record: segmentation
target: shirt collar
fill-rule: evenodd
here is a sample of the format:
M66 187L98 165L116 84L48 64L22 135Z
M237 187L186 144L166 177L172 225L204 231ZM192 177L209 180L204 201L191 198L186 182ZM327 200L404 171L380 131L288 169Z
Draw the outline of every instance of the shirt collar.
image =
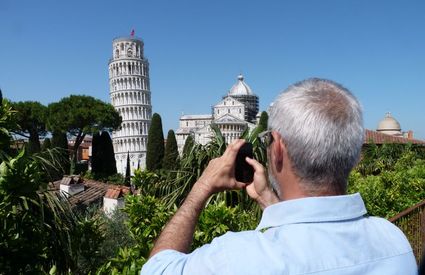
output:
M356 193L351 195L331 196L312 197L290 200L277 203L265 208L260 222L256 229L258 230L289 224L319 222L329 222L347 220L359 218L367 213L364 203L359 193Z

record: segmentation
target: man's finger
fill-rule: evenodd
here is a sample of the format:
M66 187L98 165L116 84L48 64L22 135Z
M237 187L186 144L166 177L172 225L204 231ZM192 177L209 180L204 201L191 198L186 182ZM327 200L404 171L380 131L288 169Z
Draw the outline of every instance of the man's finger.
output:
M264 171L265 169L263 165L254 159L252 159L248 157L245 158L245 159L247 163L251 165L254 169L256 172L260 173L264 173Z
M223 155L225 158L236 159L236 156L239 150L245 142L246 141L242 139L238 139L234 141L229 145L228 146L224 154Z
M247 183L240 182L235 180L235 189L242 189L246 187L247 185Z

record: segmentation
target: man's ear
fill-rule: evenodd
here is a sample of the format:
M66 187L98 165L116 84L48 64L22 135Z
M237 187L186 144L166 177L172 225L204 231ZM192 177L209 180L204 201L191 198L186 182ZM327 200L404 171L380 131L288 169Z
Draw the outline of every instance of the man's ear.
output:
M283 167L283 158L284 154L283 150L286 150L286 148L281 137L278 133L273 131L272 133L274 142L272 142L271 147L272 152L271 153L272 157L271 161L273 161L273 165L275 166L276 170L276 172L280 173L282 171Z

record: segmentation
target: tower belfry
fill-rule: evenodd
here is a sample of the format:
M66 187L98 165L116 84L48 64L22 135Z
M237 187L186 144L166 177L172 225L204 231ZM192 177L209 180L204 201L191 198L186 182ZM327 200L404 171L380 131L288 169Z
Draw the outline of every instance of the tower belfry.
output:
M147 137L152 114L151 97L149 75L149 62L144 56L143 48L144 44L142 40L134 36L133 30L131 37L120 37L113 40L113 48L112 57L109 62L109 78L111 103L120 114L122 118L121 129L113 132L112 137L118 173L125 174L127 162L127 154L130 155L131 172L139 167L145 169Z

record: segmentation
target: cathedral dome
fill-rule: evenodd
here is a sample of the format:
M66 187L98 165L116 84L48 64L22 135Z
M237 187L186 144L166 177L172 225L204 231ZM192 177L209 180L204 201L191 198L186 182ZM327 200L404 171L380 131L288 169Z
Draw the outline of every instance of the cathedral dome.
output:
M401 127L399 122L391 116L392 115L388 112L383 120L380 121L378 126L377 131L385 133L392 135L396 135L401 134Z
M231 96L251 95L255 95L254 94L249 86L244 82L244 78L242 74L238 75L238 80L236 84L234 84L230 90L228 95Z

